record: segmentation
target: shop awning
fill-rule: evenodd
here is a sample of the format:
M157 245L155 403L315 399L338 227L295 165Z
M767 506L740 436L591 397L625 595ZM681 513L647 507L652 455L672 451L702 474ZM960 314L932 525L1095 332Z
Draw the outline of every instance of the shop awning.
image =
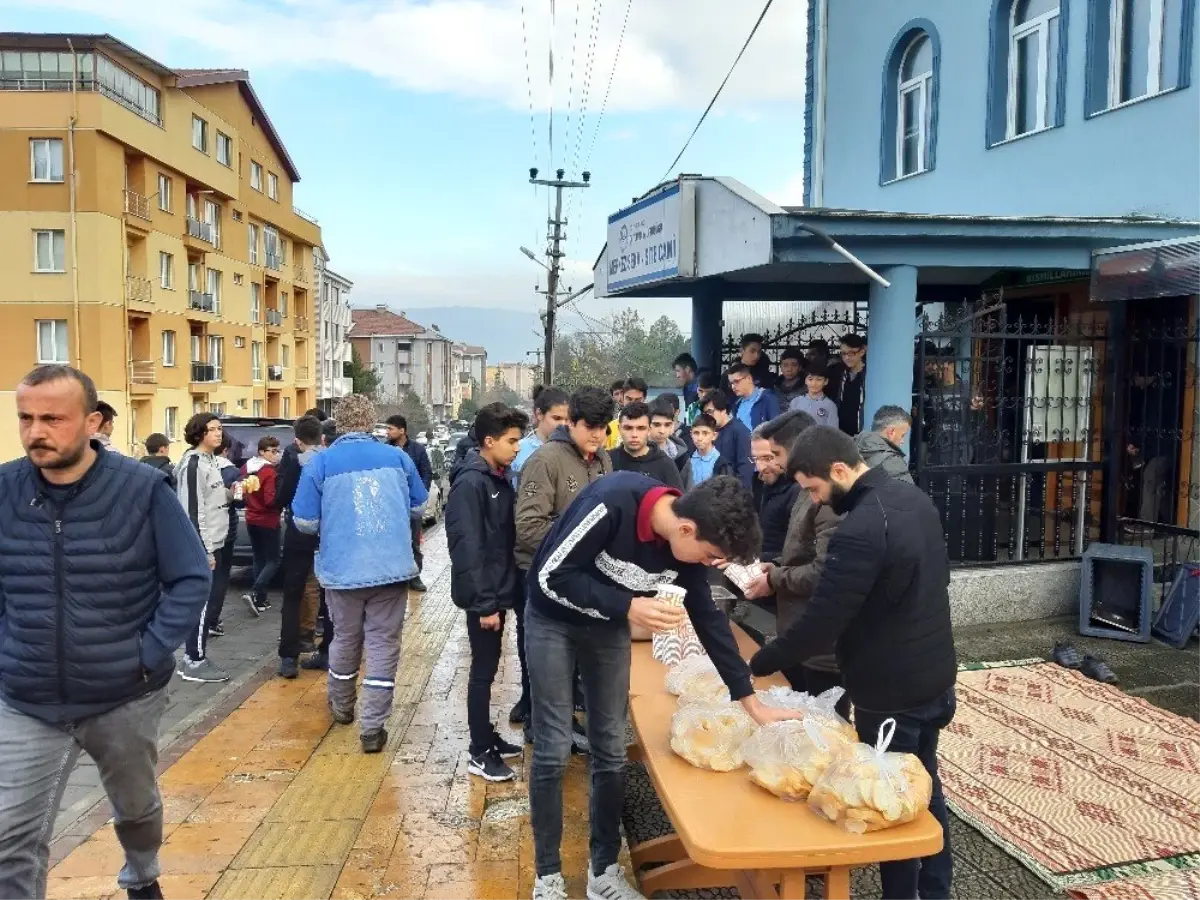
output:
M1091 276L1091 299L1099 302L1193 295L1200 292L1200 236L1116 248L1095 253Z

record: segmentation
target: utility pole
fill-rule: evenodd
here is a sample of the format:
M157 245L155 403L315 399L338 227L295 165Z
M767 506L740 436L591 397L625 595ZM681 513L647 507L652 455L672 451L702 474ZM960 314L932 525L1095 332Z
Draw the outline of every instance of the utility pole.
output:
M553 357L555 334L556 315L558 307L557 297L561 273L561 260L565 255L561 250L561 243L567 239L562 227L567 224L562 217L563 189L584 188L590 187L590 172L584 171L580 182L566 181L564 169L556 169L556 179L537 179L538 168L530 168L530 183L555 188L556 197L554 217L547 222L553 229L549 236L550 246L546 253L548 260L547 305L543 323L545 332L543 383L549 385L553 379Z

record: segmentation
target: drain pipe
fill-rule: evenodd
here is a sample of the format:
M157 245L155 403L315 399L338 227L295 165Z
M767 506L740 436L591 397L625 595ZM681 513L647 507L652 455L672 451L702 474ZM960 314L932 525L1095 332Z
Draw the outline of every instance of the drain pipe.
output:
M75 133L78 116L78 82L79 78L78 61L71 39L67 37L67 43L73 59L72 98L72 112L68 122L69 213L71 236L71 261L74 359L76 368L82 369L81 336L81 315L79 291L77 216Z
M812 234L822 240L833 250L844 258L859 270L884 288L890 288L890 283L879 274L838 243L835 239L822 229L794 219L797 227Z

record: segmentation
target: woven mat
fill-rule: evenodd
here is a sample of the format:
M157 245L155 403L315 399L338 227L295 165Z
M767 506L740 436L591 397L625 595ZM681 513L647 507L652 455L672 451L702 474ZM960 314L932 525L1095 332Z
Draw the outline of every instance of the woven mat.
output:
M1197 897L1195 874L1200 868L1200 723L1166 712L1145 701L1051 663L1022 661L1007 666L992 665L958 673L958 714L942 735L939 747L940 771L949 804L958 814L1058 890L1078 890L1081 897ZM1183 875L1183 882L1160 885L1171 892L1143 894L1145 879Z

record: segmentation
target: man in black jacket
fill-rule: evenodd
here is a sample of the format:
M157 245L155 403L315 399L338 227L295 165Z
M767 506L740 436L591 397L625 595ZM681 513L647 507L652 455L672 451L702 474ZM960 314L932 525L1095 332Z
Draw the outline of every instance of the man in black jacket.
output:
M131 898L160 898L158 853L163 839L163 806L157 783L158 732L175 666L174 652L197 627L209 593L211 559L164 475L133 459L106 451L91 435L100 423L95 385L85 373L63 365L46 365L34 369L15 390L20 436L26 455L0 468L0 897L45 898L50 836L68 776L83 750L96 761L114 813L116 835L126 859L117 881Z
M760 425L751 433L751 455L755 468L753 491L756 509L763 532L762 562L776 562L781 554L788 529L792 509L800 489L795 480L787 476L787 459L792 444L802 431L815 424L811 416L802 411L790 411Z
M650 441L650 408L644 401L635 401L622 408L618 417L619 428L622 444L610 452L613 470L638 472L676 489L682 489L682 482L678 467L659 447Z
M306 587L312 579L318 536L306 534L294 527L290 507L295 495L304 466L314 455L322 450L321 422L314 417L306 415L296 420L294 426L294 441L284 451L277 470L276 502L284 511L284 533L282 564L284 573L280 639L278 654L280 658L279 675L285 678L298 677L299 656L304 649L313 650L314 635L311 628L306 626L303 610ZM308 618L315 624L316 609L312 607ZM329 636L322 646L328 646Z
M407 453L416 467L421 480L428 492L432 483L433 475L432 468L426 447L418 442L411 440L407 432L407 419L402 415L397 414L389 417L386 421L387 427L387 442ZM412 550L419 574L407 583L411 590L422 593L427 589L420 576L423 560L421 549L423 514L419 513L411 517Z
M451 597L456 606L466 610L471 659L467 696L470 737L468 772L491 782L511 780L516 775L503 758L521 755L523 748L505 741L496 730L490 716L491 690L500 662L506 613L517 605L523 587L515 561L515 494L508 469L517 455L528 419L520 410L507 409L502 414L489 405L478 412L473 429L480 444L454 472L444 520L451 559Z
M153 433L147 437L145 443L146 455L141 458L141 462L160 471L167 477L168 483L174 491L177 487L174 472L174 466L169 457L170 440L162 433Z
M828 504L845 517L829 542L825 566L813 596L801 616L754 656L750 668L759 676L802 663L836 641L836 654L855 713L855 723L862 741L874 745L884 720L894 718L897 726L889 750L917 754L932 777L933 789L930 810L943 826L944 848L934 857L880 864L883 897L946 900L950 895L952 864L946 807L936 763L939 731L951 722L955 709L956 660L948 601L949 565L938 511L924 492L865 465L850 436L831 428L810 428L798 437L789 456L789 469L815 503Z

